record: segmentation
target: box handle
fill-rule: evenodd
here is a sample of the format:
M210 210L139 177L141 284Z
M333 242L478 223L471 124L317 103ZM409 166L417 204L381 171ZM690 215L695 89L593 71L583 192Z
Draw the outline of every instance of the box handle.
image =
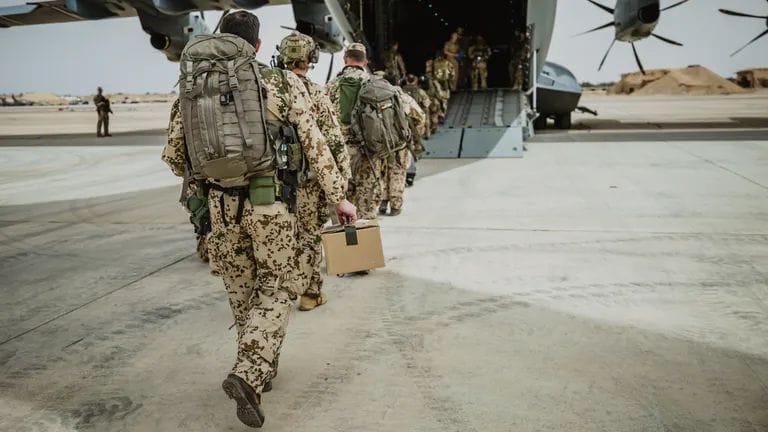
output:
M346 241L346 246L353 246L358 245L358 241L357 230L355 226L345 226L344 229Z

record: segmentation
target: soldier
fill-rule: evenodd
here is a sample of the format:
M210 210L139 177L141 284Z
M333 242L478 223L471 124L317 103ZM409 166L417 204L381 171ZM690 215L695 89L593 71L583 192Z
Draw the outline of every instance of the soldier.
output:
M372 158L365 154L361 147L362 143L352 132L351 123L351 112L356 102L356 96L361 84L371 78L365 69L368 64L366 48L362 43L352 43L346 50L344 56L345 66L337 77L327 85L326 91L332 102L341 124L342 135L346 144L349 153L352 176L349 187L349 198L357 208L359 219L376 219L378 207L381 201L382 188L380 176L385 161L377 158Z
M109 132L109 114L112 113L109 100L103 95L103 89L100 87L97 88L97 95L93 99L94 105L95 105L98 117L97 124L97 137L109 137L113 136ZM103 134L102 131L102 126L103 128Z
M425 114L426 115L425 130L423 137L428 139L431 134L431 127L430 108L432 103L430 97L425 90L421 88L419 78L412 74L406 75L405 84L402 88L404 92L414 99ZM414 142L414 155L418 160L423 152L423 144L420 138Z
M399 49L399 42L394 42L384 55L384 61L386 74L397 77L398 80L406 75L406 70L402 56L398 51Z
M515 36L510 46L510 50L511 58L509 68L511 87L515 90L523 90L526 73L526 65L529 55L529 39L526 31L515 30Z
M458 81L460 70L460 66L458 57L461 49L459 42L459 33L454 31L451 35L449 40L444 44L443 51L445 58L450 64L453 71L453 75L450 82L450 87L451 91L456 91L458 87Z
M383 198L379 207L379 214L386 215L388 207L390 210L389 215L394 217L401 214L404 201L404 193L406 185L407 170L411 162L411 158L414 148L414 142L412 141L404 148L396 152L387 160L382 173L383 179ZM424 112L419 106L415 99L410 96L400 87L396 87L404 112L409 121L411 130L411 140L417 139L425 133L426 117ZM396 85L395 80L390 77L390 84Z
M451 95L450 86L454 76L453 70L451 64L447 61L442 53L439 53L432 65L432 80L435 84L437 94L440 101L441 111L440 123L444 120L448 107L448 101Z
M487 62L492 53L489 47L482 36L478 36L475 43L469 49L469 56L472 62L471 81L472 90L478 90L478 88L483 90L487 89L487 77L488 75Z
M428 75L420 76L420 83L430 99L429 110L428 114L429 118L429 132L426 136L430 136L436 133L437 129L445 114L442 110L442 101L439 96L439 95L442 90L434 79L430 79Z
M208 196L211 213L212 230L210 250L223 278L236 324L238 346L235 367L222 384L225 393L237 402L237 417L250 427L262 427L264 419L260 395L270 389L292 306L298 294L295 278L296 261L295 216L289 211L290 189L286 177L278 175L254 177L247 174L232 178L208 178L211 189ZM222 105L210 109L237 113L234 125L238 125L242 140L257 151L248 153L244 143L241 157L246 161L263 158L266 150L258 151L257 146L267 149L270 143L262 138L267 131L250 133L241 119L258 108L270 124L281 124L282 143L286 143L292 129L297 132L299 146L322 188L327 200L332 203L340 220L345 223L355 223L356 208L344 198L343 180L324 138L311 114L310 98L305 86L293 73L269 69L254 60L260 46L258 18L247 11L229 13L222 21L221 34L193 41L187 49L204 42L214 45L219 38L240 49L237 60L250 67L260 80L261 89L254 88L253 80L242 86L238 85L238 74L247 74L248 68L234 69L234 63L228 63L228 70L237 72L228 79L230 92L216 97ZM190 109L196 98L206 96L190 90L203 85L191 75L194 68L191 60L182 62L180 97L173 105L167 146L162 157L176 175L182 175L189 159L197 170L208 172L241 172L253 164L217 164L221 159L207 160L202 166L200 158L207 157L205 151L193 152L187 150L188 145L203 148L202 129L210 127L203 122L188 124L199 114ZM266 158L275 170L283 166L282 157ZM247 121L249 128L264 128L263 121ZM247 92L250 113L244 109L242 94ZM194 141L187 143L184 131ZM254 91L265 96L252 98ZM204 67L223 67L207 63Z
M302 293L299 307L299 311L309 311L327 302L327 296L322 291L322 277L320 273L321 253L321 230L330 217L329 205L319 181L312 177L307 183L298 189L297 204L299 279L302 284ZM306 87L311 99L311 110L333 156L346 185L351 177L349 158L341 133L340 125L330 100L326 94L324 87L309 80L307 74L312 64L318 61L319 48L311 37L295 32L283 39L279 47L281 67L290 70L300 78Z

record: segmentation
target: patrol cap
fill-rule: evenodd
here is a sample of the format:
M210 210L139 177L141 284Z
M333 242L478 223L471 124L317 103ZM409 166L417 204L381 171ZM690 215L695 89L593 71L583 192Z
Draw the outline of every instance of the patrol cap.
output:
M356 51L361 52L367 56L367 51L365 45L361 43L352 43L347 47L346 51Z

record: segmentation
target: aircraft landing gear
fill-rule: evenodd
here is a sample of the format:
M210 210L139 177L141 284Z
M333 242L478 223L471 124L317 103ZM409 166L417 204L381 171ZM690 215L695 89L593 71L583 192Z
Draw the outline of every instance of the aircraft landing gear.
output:
M567 113L565 114L559 114L555 116L555 128L563 130L567 130L571 129L572 123L571 113Z

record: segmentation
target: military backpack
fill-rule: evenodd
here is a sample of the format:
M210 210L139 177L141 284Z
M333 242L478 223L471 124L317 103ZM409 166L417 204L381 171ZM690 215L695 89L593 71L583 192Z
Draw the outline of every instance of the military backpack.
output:
M379 158L387 157L395 152L404 149L411 140L411 128L396 88L387 82L384 78L373 76L361 84L356 103L351 116L353 132L362 144L367 155Z
M267 93L261 82L262 73L269 72L255 60L256 49L243 39L232 34L217 34L197 37L185 47L180 59L180 109L191 170L195 178L222 179L261 177L275 177L280 170L286 170L302 164L293 159L304 157L301 152L289 146L298 147L295 130L268 112L266 103Z

